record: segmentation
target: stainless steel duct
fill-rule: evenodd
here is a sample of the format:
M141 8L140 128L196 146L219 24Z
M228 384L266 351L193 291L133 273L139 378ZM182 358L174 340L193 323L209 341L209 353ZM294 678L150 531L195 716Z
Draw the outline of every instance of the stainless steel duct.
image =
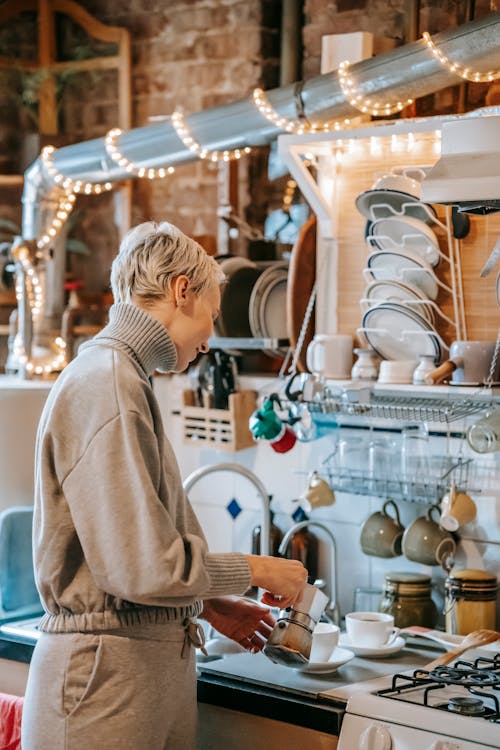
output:
M351 66L351 72L362 95L391 100L420 97L457 83L461 80L434 57L424 41L420 40ZM233 103L188 115L185 121L194 138L208 151L230 149L269 143L282 132L257 110L251 96ZM267 99L276 112L288 119L295 120L301 116L318 123L359 114L344 97L337 74L333 72L266 92ZM484 70L500 69L500 12L495 12L475 21L436 35L434 41L447 57L461 64ZM159 123L131 130L120 136L120 149L134 165L145 168L180 165L199 158L183 144L169 120ZM53 161L55 168L70 179L101 183L130 179L132 175L112 161L106 150L104 137L57 149ZM39 158L26 172L23 199L23 238L30 241L37 238L50 218L51 207L60 189L44 171ZM50 304L52 319L58 305Z

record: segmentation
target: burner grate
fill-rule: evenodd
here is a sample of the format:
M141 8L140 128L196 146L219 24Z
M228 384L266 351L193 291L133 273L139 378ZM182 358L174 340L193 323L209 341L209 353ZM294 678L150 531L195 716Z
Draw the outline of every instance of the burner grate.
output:
M397 674L393 676L391 687L378 691L377 695L391 698L400 696L405 701L404 695L422 688L422 705L452 712L465 714L467 711L458 711L456 705L442 704L431 706L429 699L433 692L441 690L445 687L456 686L466 689L471 695L470 704L474 703L472 696L476 696L480 701L489 700L494 708L485 708L477 711L476 715L500 724L500 702L498 696L491 692L500 690L500 654L491 657L481 657L471 662L467 661L456 661L453 666L440 666L430 671L419 669L411 675ZM466 706L467 701L463 699Z

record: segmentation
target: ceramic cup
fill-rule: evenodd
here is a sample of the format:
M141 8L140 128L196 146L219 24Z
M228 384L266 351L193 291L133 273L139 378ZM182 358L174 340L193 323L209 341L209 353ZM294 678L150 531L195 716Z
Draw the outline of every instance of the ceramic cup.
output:
M413 376L417 363L415 360L383 360L380 364L378 380L379 383L406 384L412 383Z
M326 506L333 505L335 501L335 495L327 481L320 477L316 471L312 471L309 476L308 485L300 497L304 502L303 504L309 506L304 508L305 512L310 512L310 510L321 506Z
M317 334L310 343L307 348L306 357L307 366L310 371L315 374L334 379L350 379L352 366L353 348L353 339L351 335L345 334Z
M449 532L439 526L438 522L433 519L432 515L435 511L439 519L440 509L438 505L432 505L426 515L417 518L405 530L402 541L402 550L405 557L409 560L427 565L442 565L448 557L453 555L456 549L455 541Z
M348 638L353 645L374 648L379 648L391 645L399 635L400 629L394 626L394 616L384 613L365 611L363 612L355 612L347 614L345 618L346 630Z
M441 512L440 525L448 531L456 531L461 526L474 520L476 516L477 510L474 500L466 493L458 490L455 484L452 484L448 493L445 494L441 502Z
M312 642L310 656L310 662L317 663L325 663L329 660L338 643L340 630L338 626L330 623L318 623L315 627L312 636Z
M464 383L481 384L487 379L495 347L494 342L471 341L456 341L451 344L449 358L455 362L456 366L451 378L451 383ZM496 372L494 378L496 381Z
M361 531L360 540L361 548L365 554L385 558L391 558L401 555L402 547L402 540L404 529L400 521L397 505L391 499L384 503L382 510L374 513L367 518L363 524ZM388 509L392 509L394 517L389 514Z

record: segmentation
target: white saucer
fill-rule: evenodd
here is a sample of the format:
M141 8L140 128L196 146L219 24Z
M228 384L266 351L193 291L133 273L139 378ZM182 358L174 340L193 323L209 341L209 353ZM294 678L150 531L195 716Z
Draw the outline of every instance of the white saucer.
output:
M390 645L379 647L375 647L359 646L352 644L346 633L340 633L339 643L343 646L348 646L356 656L365 657L382 657L397 653L399 651L405 646L405 639L399 635Z
M335 671L339 667L345 664L355 657L353 651L337 647L333 652L328 662L311 662L295 668L298 671L306 673L315 674L327 673Z

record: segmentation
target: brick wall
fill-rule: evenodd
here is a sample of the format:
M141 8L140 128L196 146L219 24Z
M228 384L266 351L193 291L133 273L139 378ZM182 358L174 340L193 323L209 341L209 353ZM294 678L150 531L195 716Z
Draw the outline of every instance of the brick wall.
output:
M147 124L150 117L170 114L179 105L187 114L248 96L256 85L269 89L278 85L279 71L281 1L271 0L86 0L82 5L102 23L127 27L132 37L132 96L133 128ZM133 223L168 218L190 234L216 234L217 170L213 165L197 162L178 168L174 176L161 181L135 181L133 191ZM393 38L398 45L408 42L408 17L414 4L406 0L305 0L303 7L303 78L319 74L321 38L324 34L376 29L379 36ZM103 136L117 121L117 89L115 72L71 76L66 82L60 97L60 126L70 143ZM92 252L89 258L69 257L69 271L85 280L88 291L101 291L107 283L111 259L116 251L117 233L113 223L113 200L107 196L89 199L80 197L72 235L85 240ZM262 149L240 164L241 210L252 224L262 224L268 210L279 205L283 181L269 184L266 173L267 153ZM464 22L464 2L421 2L420 33L425 29L435 32ZM0 31L0 54L29 56L33 52L34 16L24 13L19 21ZM2 111L0 159L8 169L16 131L23 129L12 101L0 80L0 104ZM82 31L66 22L58 23L58 42L65 57L81 54L88 42ZM419 115L456 109L458 88L418 101ZM0 190L0 214L20 220L19 190ZM484 97L484 87L468 86L468 97L478 107ZM489 11L489 1L477 0L476 16Z

